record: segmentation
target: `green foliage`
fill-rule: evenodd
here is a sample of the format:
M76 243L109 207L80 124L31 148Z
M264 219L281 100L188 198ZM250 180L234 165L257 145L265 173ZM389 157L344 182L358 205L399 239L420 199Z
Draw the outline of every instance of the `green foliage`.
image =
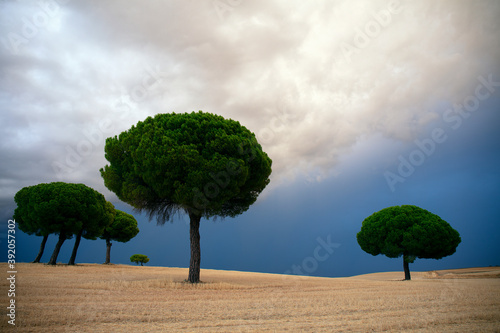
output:
M109 240L107 241L114 240L120 242L127 242L136 236L139 232L136 219L131 215L119 210L116 210L116 214L112 223L106 227L103 233L100 237L102 239Z
M131 256L130 259L131 262L135 262L136 264L141 263L141 267L143 263L145 263L149 262L149 258L145 255L139 254L135 254Z
M20 230L30 235L35 234L38 236L42 236L48 235L48 232L42 228L43 223L40 221L43 217L37 215L34 206L35 202L31 197L34 190L34 185L29 187L25 187L18 191L15 196L15 200L17 207L15 210L13 218L15 219L18 226Z
M445 221L438 216L416 206L407 205L384 208L380 211L373 214L363 221L361 230L357 235L357 241L361 248L366 252L373 255L383 254L390 258L396 258L404 255L411 264L416 258L427 258L440 259L454 253L461 240L459 233L455 230Z
M102 194L83 184L77 184L58 182L52 182L26 187L17 192L14 199L18 205L14 213L14 218L19 225L19 229L29 234L43 235L62 234L68 239L83 229L83 238L94 239L101 235L105 228L112 220L114 216L114 207L106 202Z
M272 161L262 150L253 133L236 121L200 111L182 114L159 114L154 117L150 117L117 136L106 139L105 156L110 163L100 170L106 186L123 201L129 203L139 211L145 210L152 217L157 215L159 224L169 220L173 213L183 210L190 214L209 218L215 216L235 216L246 211L269 182Z

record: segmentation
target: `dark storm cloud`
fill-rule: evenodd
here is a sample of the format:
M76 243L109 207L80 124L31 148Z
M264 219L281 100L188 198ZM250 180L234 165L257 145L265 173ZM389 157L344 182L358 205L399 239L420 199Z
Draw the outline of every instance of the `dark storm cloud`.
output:
M11 210L15 193L24 186L57 180L84 183L103 193L111 200L117 200L104 186L98 170L106 164L103 151L105 138L116 135L148 116L166 112L187 112L201 110L236 119L255 133L273 161L273 188L296 181L317 182L333 181L354 170L369 172L385 197L411 192L421 170L435 170L433 162L444 158L444 151L457 151L468 157L464 139L482 134L485 124L496 124L499 117L484 118L480 114L495 112L499 86L494 86L489 99L482 100L477 112L466 118L460 114L461 126L454 130L457 114L445 111L474 95L480 77L500 83L500 44L498 40L500 5L495 1L468 2L464 1L317 1L311 4L300 1L84 1L3 1L0 5L0 138L0 175L2 212ZM416 149L415 139L425 140L436 127L445 128L448 139L392 194L383 176L385 171L397 172L400 155L406 158ZM476 158L481 162L494 152L485 148ZM461 177L465 185L475 178Z

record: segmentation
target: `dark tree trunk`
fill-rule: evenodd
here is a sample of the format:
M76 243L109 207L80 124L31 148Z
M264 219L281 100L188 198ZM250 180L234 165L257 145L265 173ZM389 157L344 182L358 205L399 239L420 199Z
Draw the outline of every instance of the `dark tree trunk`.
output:
M112 243L111 244L110 239L106 239L106 246L107 248L106 253L106 257L105 264L109 264L110 262L110 254Z
M40 263L41 258L43 254L44 250L48 237L48 235L45 235L43 238L38 254L34 261L31 263Z
M408 260L409 258L405 255L403 255L403 262L404 266L405 280L411 280L410 272L409 268L409 264Z
M193 283L200 283L200 268L201 258L200 239L200 235L199 230L201 217L194 214L190 213L190 238L191 254L189 271L188 282Z
M143 262L141 262L141 266L143 266Z
M54 251L48 263L50 265L56 265L59 252L62 245L66 239L66 235L62 232L59 234L59 238L54 250Z
M81 229L77 235L75 241L74 247L72 253L72 254L68 263L68 265L75 265L75 261L77 253L78 248L80 243L83 232L83 229Z

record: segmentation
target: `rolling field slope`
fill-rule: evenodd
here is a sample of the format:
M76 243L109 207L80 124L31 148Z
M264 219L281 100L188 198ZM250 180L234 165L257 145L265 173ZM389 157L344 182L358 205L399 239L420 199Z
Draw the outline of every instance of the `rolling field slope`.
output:
M25 332L167 332L279 332L283 331L342 332L500 332L500 267L424 272L412 272L413 281L402 281L403 272L378 273L345 278L318 278L229 271L201 270L202 283L193 286L182 281L187 277L187 269L139 266L83 264L75 266L48 266L41 264L17 264L16 287L16 331ZM7 297L8 280L2 279L0 301L7 306L9 301ZM11 331L12 327L7 322L6 307L2 306L4 314L0 324L0 331Z

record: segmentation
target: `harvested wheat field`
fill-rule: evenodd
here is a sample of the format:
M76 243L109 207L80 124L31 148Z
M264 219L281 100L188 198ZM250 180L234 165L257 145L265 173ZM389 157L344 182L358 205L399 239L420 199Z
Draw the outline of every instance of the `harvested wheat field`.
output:
M279 332L283 331L348 332L500 332L500 267L424 272L412 272L412 281L402 281L403 272L371 274L347 278L317 278L241 272L206 270L201 271L202 284L192 285L182 282L187 276L187 269L120 265L81 264L74 266L61 265L53 267L42 264L18 264L16 279L16 330L22 332L171 332L176 331L199 332ZM2 304L8 304L7 294L8 286L5 278L2 282ZM5 312L0 331L10 331L12 326L7 323Z

